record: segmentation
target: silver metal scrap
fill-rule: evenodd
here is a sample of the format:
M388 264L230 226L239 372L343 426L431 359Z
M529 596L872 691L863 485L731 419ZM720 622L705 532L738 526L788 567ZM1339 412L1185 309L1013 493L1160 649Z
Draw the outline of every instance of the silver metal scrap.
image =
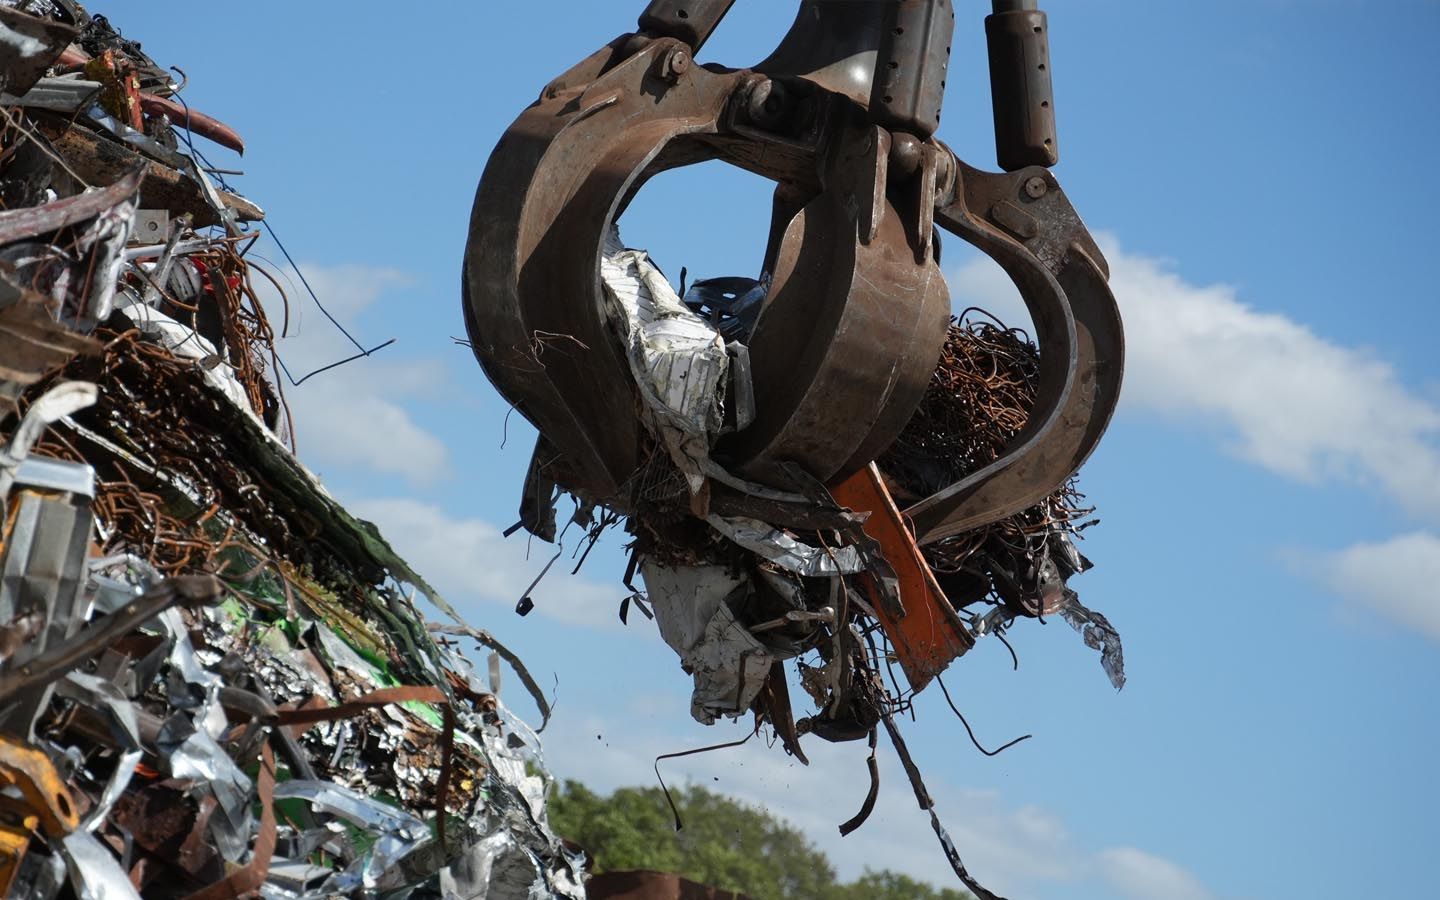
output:
M114 771L100 798L81 822L81 829L92 832L103 823L128 785L143 753L140 738L138 718L134 705L113 682L79 671L68 672L56 690L63 695L102 713L121 752L115 764Z
M292 780L276 786L274 799L301 799L309 801L313 809L334 815L365 829L376 838L368 852L324 885L326 891L343 891L361 887L368 889L377 887L386 873L430 839L431 833L427 824L409 813L332 782L315 780Z
M72 832L57 842L59 851L65 859L74 891L81 900L140 900L140 895L116 860L113 854L88 831L81 829Z
M734 542L785 569L807 577L824 577L859 573L867 568L859 550L851 545L834 548L818 548L805 544L782 530L758 520L740 517L723 517L712 514L705 519L716 530Z

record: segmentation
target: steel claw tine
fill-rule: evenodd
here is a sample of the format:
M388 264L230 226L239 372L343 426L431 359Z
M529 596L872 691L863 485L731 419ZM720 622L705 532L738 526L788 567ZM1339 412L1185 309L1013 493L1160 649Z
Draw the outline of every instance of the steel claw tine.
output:
M665 146L681 135L714 133L728 99L743 82L743 74L716 75L693 68L684 73L664 67L684 49L676 40L656 39L627 57L621 37L556 79L507 131L490 158L478 189L466 255L464 284L467 327L479 362L498 389L563 455L551 476L591 498L612 498L638 464L638 424L627 365L611 333L596 273L607 232L626 202L653 171L648 168Z
M985 173L956 160L956 183L950 200L936 208L936 221L998 262L1016 284L1032 317L1040 347L1040 376L1037 398L1026 426L997 461L906 509L918 543L929 543L989 524L1026 509L1058 490L1080 467L1103 435L1118 401L1123 371L1124 339L1118 308L1107 282L1107 266L1094 241L1050 172L1038 167L1005 174Z

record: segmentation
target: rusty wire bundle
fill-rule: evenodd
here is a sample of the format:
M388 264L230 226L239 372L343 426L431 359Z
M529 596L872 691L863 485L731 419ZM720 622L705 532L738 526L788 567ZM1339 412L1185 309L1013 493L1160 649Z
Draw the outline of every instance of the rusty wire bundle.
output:
M52 434L41 447L48 455L79 461L89 458L97 463L96 514L108 533L165 575L194 571L213 558L216 540L210 520L223 508L274 552L300 566L317 562L317 549L311 542L318 532L318 522L296 531L297 511L278 508L277 497L237 452L228 423L239 413L202 384L197 361L183 359L142 338L134 328L120 333L102 327L95 334L105 342L99 356L77 358L54 376L54 380L89 380L101 388L96 406L75 417L90 439L111 443L98 454L80 452L75 439Z
M187 300L169 284L158 284L143 275L164 300L164 311L199 332L203 330L200 320L203 305L214 303L218 346L230 371L243 388L252 410L272 425L282 411L285 417L285 433L293 437L293 422L278 379L279 363L275 348L276 334L267 315L254 278L256 272L274 288L283 312L282 333L288 328L289 302L285 289L274 275L246 259L239 244L256 240L256 233L216 238L205 249L189 254L177 262L195 272L199 280L197 297Z
M1008 327L983 310L969 308L952 322L937 368L918 409L898 439L877 462L901 497L920 498L958 481L998 459L1025 426L1038 391L1039 350L1025 330ZM1028 509L988 526L943 540L923 548L927 560L937 572L959 572L971 556L987 545L1023 558L1054 528L1078 531L1077 523L1092 512L1072 478L1053 494Z
M1039 350L1022 329L1009 328L971 308L951 323L936 371L917 410L897 440L879 460L882 469L906 492L921 498L945 487L993 462L1025 424L1036 395L1039 370Z

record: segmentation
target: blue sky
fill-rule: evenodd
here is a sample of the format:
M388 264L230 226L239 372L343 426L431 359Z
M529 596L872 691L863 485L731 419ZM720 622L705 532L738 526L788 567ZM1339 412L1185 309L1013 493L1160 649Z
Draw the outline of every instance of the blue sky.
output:
M970 870L1013 898L1326 898L1431 896L1440 728L1432 693L1440 680L1440 406L1433 217L1440 191L1426 161L1438 138L1440 4L1407 0L1378 7L1350 0L1119 3L1049 0L1064 186L1108 251L1132 353L1119 416L1081 479L1103 519L1083 548L1099 565L1073 585L1124 634L1130 684L1115 694L1092 654L1061 623L1016 628L1017 673L1001 645L983 642L946 680L985 741L1036 736L993 760L974 752L955 718L927 692L906 732ZM261 204L323 298L366 341L399 340L372 360L324 374L292 393L304 456L340 497L368 516L473 619L512 645L559 698L546 749L554 771L600 788L649 783L655 754L739 737L742 728L691 723L688 679L650 624L618 625L620 541L601 546L576 578L556 564L525 620L510 608L551 550L498 536L512 522L534 432L498 398L463 347L457 281L473 190L493 142L548 79L632 24L643 2L365 4L270 2L247 5L93 4L161 62L186 69L188 102L235 125L252 147L243 161L216 147L212 160L247 171L233 183ZM857 809L865 791L862 747L818 745L808 771L758 740L741 750L693 757L665 771L764 804L802 827L851 876L868 864L942 881L948 870L897 767L885 764L880 808L867 826L842 841L834 829ZM768 188L746 174L709 166L656 180L624 220L626 238L675 275L754 274L768 214ZM993 165L979 1L961 4L942 138L975 165ZM789 23L792 4L741 0L701 57L740 66L763 57ZM1015 306L996 270L948 242L946 265L957 305ZM294 295L301 332L281 345L293 367L333 360L346 348L314 308Z

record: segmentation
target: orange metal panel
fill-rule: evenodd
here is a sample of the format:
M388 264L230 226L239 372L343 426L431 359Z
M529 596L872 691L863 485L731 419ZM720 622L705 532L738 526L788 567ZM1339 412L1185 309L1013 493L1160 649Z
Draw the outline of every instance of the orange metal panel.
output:
M914 540L875 465L871 464L829 489L837 502L856 512L871 513L864 525L865 533L878 542L885 557L897 574L904 617L897 618L881 603L876 585L867 578L867 589L882 625L891 642L912 689L917 693L954 660L973 646L974 640L940 588Z

